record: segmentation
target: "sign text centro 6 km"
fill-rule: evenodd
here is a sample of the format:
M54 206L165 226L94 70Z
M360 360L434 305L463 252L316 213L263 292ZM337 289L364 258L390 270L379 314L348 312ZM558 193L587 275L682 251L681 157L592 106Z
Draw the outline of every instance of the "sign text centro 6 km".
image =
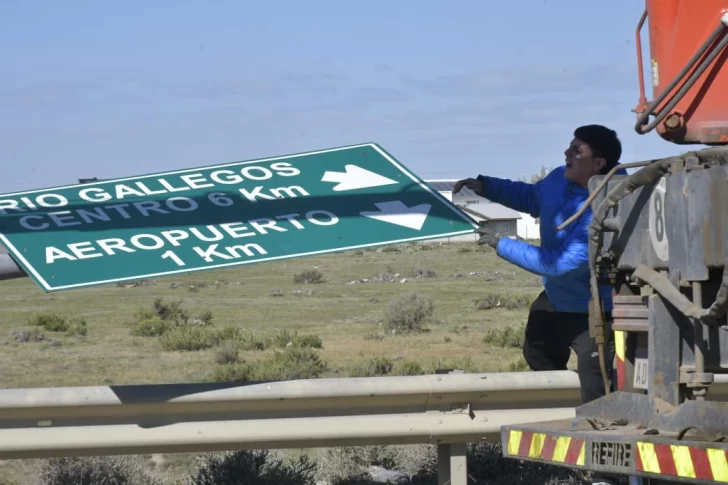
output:
M375 246L473 233L478 224L375 144L363 144L299 154L11 194L0 195L0 238L16 261L46 292L205 270Z

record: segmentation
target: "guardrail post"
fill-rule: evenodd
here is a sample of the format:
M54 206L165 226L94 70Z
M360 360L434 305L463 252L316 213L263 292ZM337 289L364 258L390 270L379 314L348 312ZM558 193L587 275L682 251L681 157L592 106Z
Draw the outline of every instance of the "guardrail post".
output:
M467 485L467 445L464 443L456 443L452 444L438 444L438 485Z

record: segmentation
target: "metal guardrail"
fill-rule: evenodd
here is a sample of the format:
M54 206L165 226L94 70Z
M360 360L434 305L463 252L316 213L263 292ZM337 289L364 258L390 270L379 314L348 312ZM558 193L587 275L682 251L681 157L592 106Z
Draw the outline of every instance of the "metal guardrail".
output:
M578 375L570 371L477 374L455 373L417 376L302 380L277 382L184 384L17 389L0 390L0 459L13 459L146 453L200 452L239 449L272 449L430 443L439 445L440 483L466 484L465 444L483 439L498 440L502 425L573 417L580 396ZM711 387L712 399L728 399L728 376L718 376L717 384Z
M273 449L430 443L438 445L438 477L441 484L462 485L467 484L466 443L488 438L498 441L500 426L542 419L563 419L572 417L579 398L578 377L574 372L442 374L419 376L303 380L276 382L146 385L23 389L0 390L0 459L16 459L148 453L202 452L241 449Z

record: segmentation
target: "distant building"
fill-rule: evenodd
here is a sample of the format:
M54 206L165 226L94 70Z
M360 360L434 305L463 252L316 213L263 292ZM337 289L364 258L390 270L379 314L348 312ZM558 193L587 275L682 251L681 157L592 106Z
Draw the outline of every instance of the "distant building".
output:
M516 211L477 195L472 190L465 188L453 196L452 191L457 180L447 180L425 180L428 185L473 217L477 222L483 226L491 228L499 233L513 238L517 236L524 239L539 239L539 228L537 220L528 214Z
M99 181L103 181L105 179L99 179L96 177L92 178L82 178L78 179L79 184L84 184L91 183Z

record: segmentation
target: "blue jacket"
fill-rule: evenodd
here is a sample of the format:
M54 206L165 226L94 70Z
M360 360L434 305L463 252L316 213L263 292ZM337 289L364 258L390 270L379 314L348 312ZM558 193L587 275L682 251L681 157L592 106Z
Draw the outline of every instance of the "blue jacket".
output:
M525 242L504 237L499 242L496 249L500 257L525 270L542 276L546 294L555 310L565 312L587 312L590 295L588 257L588 228L592 218L592 211L589 207L581 216L562 231L557 231L557 226L574 214L589 196L588 190L577 185L564 178L564 166L555 169L539 182L532 184L485 176L477 177L483 184L484 194L487 199L523 213L540 218L540 247ZM600 292L604 310L612 311L612 287L602 285Z

